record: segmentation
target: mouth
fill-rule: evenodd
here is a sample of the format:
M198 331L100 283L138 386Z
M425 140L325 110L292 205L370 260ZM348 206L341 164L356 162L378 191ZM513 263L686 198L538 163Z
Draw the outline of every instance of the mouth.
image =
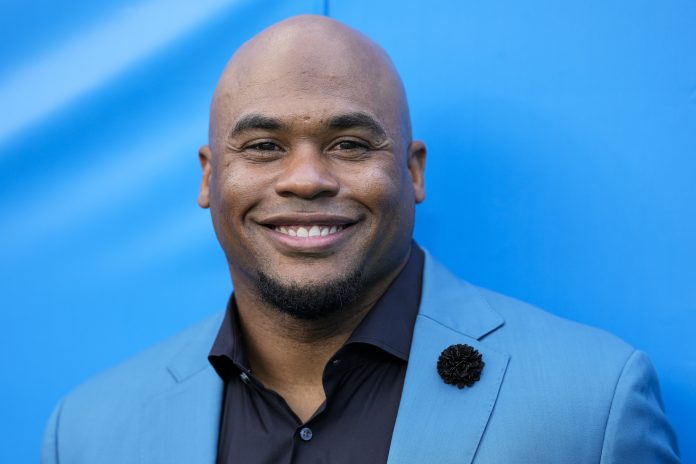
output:
M316 224L312 225L293 225L271 226L273 230L282 234L292 237L306 238L315 237L324 237L335 234L342 231L345 228L351 226L349 224L333 225L323 225Z
M340 216L311 214L311 215L276 216L259 221L260 225L270 232L270 236L280 247L296 250L313 251L327 250L336 246L350 235L351 230L359 221L352 218Z

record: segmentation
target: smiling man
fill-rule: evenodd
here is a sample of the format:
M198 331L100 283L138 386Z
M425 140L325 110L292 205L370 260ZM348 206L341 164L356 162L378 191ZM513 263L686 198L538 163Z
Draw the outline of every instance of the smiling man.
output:
M674 436L662 410L655 374L646 356L604 332L561 320L528 305L459 281L412 241L416 204L424 200L425 146L412 138L407 104L401 80L383 50L356 31L324 17L301 16L278 23L246 43L230 60L213 96L208 144L199 150L203 176L198 202L210 211L217 237L226 255L235 290L224 312L82 386L61 402L48 425L42 456L43 463L180 463L518 463L669 463L678 462Z

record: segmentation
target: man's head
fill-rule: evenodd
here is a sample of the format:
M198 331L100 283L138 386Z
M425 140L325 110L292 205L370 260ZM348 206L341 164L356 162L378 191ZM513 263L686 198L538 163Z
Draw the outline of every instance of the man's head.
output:
M335 21L319 16L299 16L276 24L244 44L230 60L220 80L211 105L209 144L199 151L204 174L198 204L210 208L216 233L226 254L236 291L254 291L269 304L300 318L318 318L342 307L360 303L360 297L395 275L407 257L411 242L416 204L424 199L423 176L425 149L422 143L412 141L408 106L401 81L385 51L361 34Z

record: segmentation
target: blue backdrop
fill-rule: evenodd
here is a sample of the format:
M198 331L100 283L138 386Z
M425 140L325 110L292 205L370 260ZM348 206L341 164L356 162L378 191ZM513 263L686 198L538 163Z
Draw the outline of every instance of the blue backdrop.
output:
M118 0L18 1L0 6L0 346L1 384L0 462L35 462L45 421L57 400L78 383L213 312L221 310L231 288L224 259L215 240L207 211L199 210L195 202L199 181L197 147L206 141L208 103L217 78L231 52L247 38L277 20L302 12L329 14L365 32L391 52L409 92L416 136L428 143L427 200L418 210L416 235L419 241L460 275L473 282L537 304L561 316L608 329L651 355L660 374L667 412L677 430L685 462L695 462L696 346L693 342L696 313L696 6L693 1L567 1L364 1Z

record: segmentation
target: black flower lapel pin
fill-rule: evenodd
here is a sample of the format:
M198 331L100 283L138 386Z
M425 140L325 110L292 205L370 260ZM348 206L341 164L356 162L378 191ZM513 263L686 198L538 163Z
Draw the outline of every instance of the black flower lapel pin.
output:
M455 344L450 346L443 350L438 359L437 364L437 371L445 383L451 385L455 385L460 389L471 386L480 379L481 373L485 364L482 359L482 355L475 349L469 345L465 344Z

